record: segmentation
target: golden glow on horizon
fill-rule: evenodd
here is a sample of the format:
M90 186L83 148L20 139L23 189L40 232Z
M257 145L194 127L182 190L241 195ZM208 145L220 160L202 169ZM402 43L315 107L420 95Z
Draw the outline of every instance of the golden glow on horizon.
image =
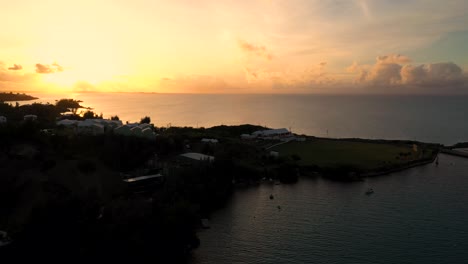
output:
M160 1L139 0L131 1L92 0L72 1L51 0L45 1L22 0L3 3L0 13L8 26L0 34L0 87L10 86L14 89L37 86L46 91L140 91L151 92L230 93L360 92L375 84L401 84L401 76L393 76L389 68L384 67L383 61L374 61L377 56L402 53L412 59L399 66L411 63L417 65L451 60L433 61L422 61L416 51L426 48L446 33L463 31L468 19L461 0L454 0L458 5L445 5L435 0L425 1L422 9L421 3L405 4L405 12L395 3L383 1L379 3L363 0L341 2L329 1L292 1L288 2L271 0L245 1ZM36 73L35 64L50 65L54 63L61 65L64 71L44 74ZM22 64L22 71L8 71L12 64ZM434 20L426 14L438 9L438 18ZM448 58L461 58L445 50ZM450 65L445 65L445 70L459 71ZM468 65L467 59L458 64L462 67ZM443 27L439 26L441 20L446 21ZM351 71L346 70L351 65L355 65ZM430 73L439 78L438 72ZM401 24L405 24L405 30L401 30ZM34 74L36 78L25 78ZM356 80L362 82L356 87ZM409 70L405 74L415 74Z

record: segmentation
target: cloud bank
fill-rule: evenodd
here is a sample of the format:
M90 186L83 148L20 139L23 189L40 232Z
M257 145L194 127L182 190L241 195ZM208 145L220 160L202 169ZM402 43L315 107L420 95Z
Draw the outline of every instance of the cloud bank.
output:
M42 64L39 63L35 65L36 67L36 73L43 74L49 74L58 72L62 72L64 69L62 66L56 63L50 64L52 65Z
M252 55L258 57L263 58L267 60L271 60L275 57L273 55L270 51L269 52L265 46L261 46L250 43L243 40L238 40L238 45L241 50L248 55Z
M18 64L14 64L12 67L8 67L8 70L22 70L23 67L22 66Z
M411 61L408 57L400 55L391 54L377 57L375 65L361 65L354 63L346 69L348 72L358 74L355 79L355 83L377 86L402 86L425 87L443 87L447 86L454 87L466 86L468 80L461 67L452 62L447 62L431 63L415 65L409 64Z

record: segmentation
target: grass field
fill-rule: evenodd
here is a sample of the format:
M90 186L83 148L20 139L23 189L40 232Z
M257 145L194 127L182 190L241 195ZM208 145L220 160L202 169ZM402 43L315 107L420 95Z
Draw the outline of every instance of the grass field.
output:
M412 160L418 159L423 156L420 148L415 152L412 146L391 144L364 142L344 141L340 140L315 139L302 142L289 142L275 147L269 150L278 151L281 157L287 157L295 154L300 157L299 165L306 166L316 166L324 168L331 168L339 166L352 166L366 171L406 163Z

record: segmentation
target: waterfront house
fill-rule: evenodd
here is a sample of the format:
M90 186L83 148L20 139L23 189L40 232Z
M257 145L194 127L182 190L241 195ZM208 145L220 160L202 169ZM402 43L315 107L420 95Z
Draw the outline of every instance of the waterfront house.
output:
M261 138L275 138L288 137L292 136L292 133L288 130L285 128L281 128L279 129L272 129L256 131L253 133L252 134L253 136Z
M123 126L120 126L115 129L114 128L114 133L117 135L121 135L128 136L132 135L132 131L129 129L131 129L130 127L126 125L121 125Z
M37 115L25 115L24 117L24 121L36 121L37 119Z
M207 155L200 153L188 152L190 153L186 153L179 155L182 157L189 159L193 161L207 161L211 162L214 161L215 157L208 155Z
M59 121L58 121L55 123L59 126L72 127L76 127L78 123L79 122L81 121L75 120L64 119Z
M278 158L279 156L279 152L275 151L270 151L269 155L272 157Z
M79 134L88 135L99 135L104 134L104 126L98 123L97 123L90 121L86 121L85 119L85 121L78 123L77 129L77 133Z
M148 191L164 184L165 180L165 178L161 173L154 171L149 171L145 174L140 176L132 177L125 177L123 180L124 182L132 193L143 193Z
M215 144L219 142L217 139L215 139L203 138L201 141L201 142L206 143L210 143Z

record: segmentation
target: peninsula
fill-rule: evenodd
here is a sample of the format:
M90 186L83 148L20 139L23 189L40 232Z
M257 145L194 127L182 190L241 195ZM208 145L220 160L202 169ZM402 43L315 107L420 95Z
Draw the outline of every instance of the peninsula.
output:
M22 101L26 101L35 100L39 98L24 94L9 92L11 93L0 93L0 102L9 102Z

